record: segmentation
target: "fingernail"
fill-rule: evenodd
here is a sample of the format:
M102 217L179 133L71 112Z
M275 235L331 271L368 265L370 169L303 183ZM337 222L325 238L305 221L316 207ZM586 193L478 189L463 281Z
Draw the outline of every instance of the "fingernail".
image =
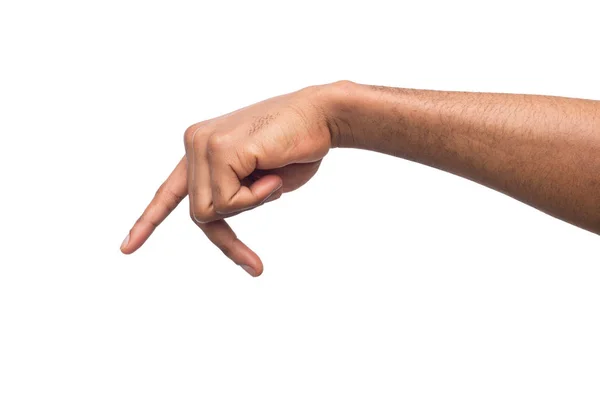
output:
M253 277L257 274L256 273L252 268L247 265L240 265L247 273Z
M127 246L128 242L129 242L130 236L128 233L127 235L123 241L120 247L122 249Z

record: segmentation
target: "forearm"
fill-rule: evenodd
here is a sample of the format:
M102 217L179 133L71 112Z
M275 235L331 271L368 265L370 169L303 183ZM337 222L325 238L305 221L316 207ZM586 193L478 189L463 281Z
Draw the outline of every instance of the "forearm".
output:
M347 82L334 85L329 123L333 146L361 148L386 153L422 163L459 175L500 191L553 215L600 234L600 102L595 101L544 96L430 91L387 88L359 85Z

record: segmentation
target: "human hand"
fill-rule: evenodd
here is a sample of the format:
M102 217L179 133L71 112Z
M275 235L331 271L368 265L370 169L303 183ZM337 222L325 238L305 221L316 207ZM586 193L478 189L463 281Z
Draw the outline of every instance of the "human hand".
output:
M155 229L189 193L190 217L206 235L223 253L253 276L259 276L263 270L263 265L259 257L238 238L224 219L277 199L284 193L297 189L308 181L316 173L321 161L332 145L328 119L328 86L315 86L264 101L225 115L190 126L184 133L185 155L165 182L161 185L153 199L132 228L121 246L121 251L126 254L133 253L145 242Z

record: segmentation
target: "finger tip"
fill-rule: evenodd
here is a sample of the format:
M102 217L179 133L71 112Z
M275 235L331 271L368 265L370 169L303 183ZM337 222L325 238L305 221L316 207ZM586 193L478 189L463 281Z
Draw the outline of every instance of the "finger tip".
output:
M259 276L263 274L264 269L262 261L259 256L255 253L254 252L254 256L252 260L252 265L255 272L254 278Z
M123 254L127 255L132 253L131 248L130 250L127 246L123 246L123 244L120 248L120 252Z
M121 244L120 249L121 253L127 255L131 254L136 251L139 246L140 245L136 246L135 243L132 243L130 235L132 234L130 232L125 238Z
M252 277L257 277L258 275L256 270L252 267L248 265L244 264L239 264L239 265L246 273Z
M260 258L254 254L254 257L249 257L243 262L238 265L252 277L256 277L260 276L263 272L263 266Z

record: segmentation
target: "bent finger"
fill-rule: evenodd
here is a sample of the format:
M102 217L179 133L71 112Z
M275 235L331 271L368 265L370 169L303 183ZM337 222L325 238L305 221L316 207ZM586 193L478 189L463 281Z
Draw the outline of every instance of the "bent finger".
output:
M259 205L275 192L282 187L282 180L278 175L272 174L263 176L249 186L249 187L242 185L242 180L246 178L253 170L236 172L237 168L228 163L229 159L220 153L209 158L209 163L213 206L216 214L224 215L250 209Z

